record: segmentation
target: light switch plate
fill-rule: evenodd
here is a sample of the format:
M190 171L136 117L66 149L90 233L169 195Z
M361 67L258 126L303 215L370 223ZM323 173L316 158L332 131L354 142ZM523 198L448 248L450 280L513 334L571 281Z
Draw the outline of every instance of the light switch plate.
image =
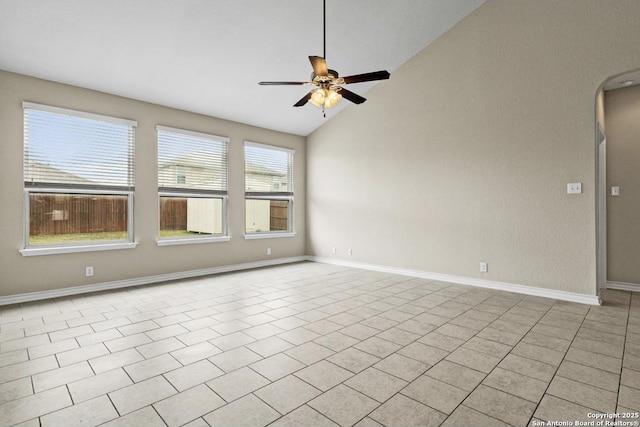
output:
M611 189L611 196L619 196L620 194L620 187L618 186L612 186Z
M581 194L582 192L581 183L568 183L567 186L567 194Z

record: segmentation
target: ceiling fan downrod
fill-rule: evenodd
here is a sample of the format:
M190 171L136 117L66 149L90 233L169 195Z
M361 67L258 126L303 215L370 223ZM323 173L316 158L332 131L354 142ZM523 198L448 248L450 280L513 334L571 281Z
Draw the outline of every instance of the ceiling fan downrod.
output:
M326 0L323 0L323 56L326 62Z

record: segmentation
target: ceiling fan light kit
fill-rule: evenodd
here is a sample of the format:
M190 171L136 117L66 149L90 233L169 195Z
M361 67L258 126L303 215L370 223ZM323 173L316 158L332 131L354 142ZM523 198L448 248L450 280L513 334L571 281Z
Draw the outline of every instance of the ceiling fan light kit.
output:
M360 104L366 101L366 99L342 87L341 85L388 79L391 74L385 70L367 73L340 78L338 72L327 68L326 61L326 0L323 0L323 39L324 57L308 56L314 71L311 73L311 81L307 82L273 81L263 81L258 83L261 85L313 85L318 87L308 93L295 104L294 107L299 107L304 105L308 102L322 109L324 115L326 118L325 110L333 107L339 104L343 97L348 100L356 104Z
M308 101L317 107L326 109L331 108L337 105L342 100L342 95L335 88L327 89L320 88L315 90Z

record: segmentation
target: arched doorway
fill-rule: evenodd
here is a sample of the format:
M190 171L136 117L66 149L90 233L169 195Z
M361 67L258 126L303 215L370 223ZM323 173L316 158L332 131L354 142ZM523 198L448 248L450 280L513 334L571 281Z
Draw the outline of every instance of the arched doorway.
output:
M612 217L611 203L612 197L620 197L620 188L616 182L608 182L608 178L612 176L612 171L617 172L613 175L620 181L620 169L619 154L617 161L612 163L607 154L611 144L610 134L615 134L618 141L620 133L620 108L625 109L625 104L619 101L623 93L627 99L630 94L638 100L635 104L640 105L640 68L630 71L613 76L604 81L597 91L596 98L596 124L595 128L596 140L596 168L597 250L597 280L599 289L610 288L632 290L640 290L640 276L633 271L627 274L621 270L621 265L630 264L628 260L620 259L620 252L625 254L629 252L620 241L621 230L626 226L619 223L626 217L620 214L620 205L614 205L615 223L616 227L613 234L615 238L612 243L611 225ZM613 129L607 125L607 105L616 105L616 120L608 124L617 126ZM613 278L610 269L611 265L615 266ZM607 102L615 96L616 104ZM616 264L612 262L611 256L616 256ZM637 144L637 151L640 157L640 144ZM620 280L620 278L633 278L629 280ZM607 170L608 165L612 170ZM637 185L640 189L640 181ZM629 90L634 92L623 92ZM611 251L612 247L616 250Z

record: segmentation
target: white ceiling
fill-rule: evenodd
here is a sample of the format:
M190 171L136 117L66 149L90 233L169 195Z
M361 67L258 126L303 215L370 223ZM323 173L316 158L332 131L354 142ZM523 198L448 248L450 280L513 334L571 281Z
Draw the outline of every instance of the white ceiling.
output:
M321 112L310 104L300 108L291 106L310 89L304 86L260 87L257 82L263 80L308 81L311 71L308 55L322 55L322 0L28 0L0 0L0 69L38 77L262 127L302 135L309 134L350 103L345 100L323 118ZM327 65L344 76L385 69L392 72L483 3L486 0L327 0ZM363 95L374 83L351 84L348 89Z

